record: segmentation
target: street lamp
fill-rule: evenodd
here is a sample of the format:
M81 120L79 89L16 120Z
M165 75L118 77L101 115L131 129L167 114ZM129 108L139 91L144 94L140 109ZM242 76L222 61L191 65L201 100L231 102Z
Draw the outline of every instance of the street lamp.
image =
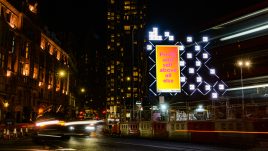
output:
M70 83L70 73L69 69L59 69L57 72L56 78L59 78L60 81L60 79L64 79L66 80L66 84L64 81L65 84L64 85L66 86L66 90L64 90L64 92L67 96L68 101L68 105L72 105L72 103L71 94L69 89Z
M3 104L6 109L9 105L9 103L8 102L4 102Z
M241 84L241 93L242 97L241 95L242 103L242 111L241 115L242 113L242 118L246 117L245 116L245 108L244 97L243 78L243 68L246 67L250 67L251 63L249 60L239 60L237 63L237 64L240 68L240 74L241 80L240 78Z
M85 92L85 88L81 88L80 92L81 91L83 94Z
M59 77L65 77L66 73L64 70L60 70L59 73Z

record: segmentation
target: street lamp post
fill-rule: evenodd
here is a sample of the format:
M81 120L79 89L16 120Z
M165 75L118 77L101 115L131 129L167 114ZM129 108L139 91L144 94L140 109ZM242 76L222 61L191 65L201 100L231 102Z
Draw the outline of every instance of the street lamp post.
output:
M241 90L241 94L242 112L241 114L242 118L245 118L245 108L244 95L243 80L243 68L246 67L250 67L250 63L251 65L250 61L246 60L239 60L237 64L240 68L240 74Z

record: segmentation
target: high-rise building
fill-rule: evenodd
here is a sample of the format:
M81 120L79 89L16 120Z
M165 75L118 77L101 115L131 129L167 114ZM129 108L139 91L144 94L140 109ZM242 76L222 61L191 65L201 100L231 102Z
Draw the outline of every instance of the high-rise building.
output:
M131 115L130 119L132 119L136 116L133 114L136 109L136 103L141 101L145 94L145 83L144 79L146 72L146 57L144 51L145 28L146 6L146 1L136 0L124 0L120 1L112 0L107 0L107 43L106 78L106 95L107 99L106 104L108 112L107 113L108 118L116 118L123 117L119 114L126 115ZM126 114L122 114L123 109Z

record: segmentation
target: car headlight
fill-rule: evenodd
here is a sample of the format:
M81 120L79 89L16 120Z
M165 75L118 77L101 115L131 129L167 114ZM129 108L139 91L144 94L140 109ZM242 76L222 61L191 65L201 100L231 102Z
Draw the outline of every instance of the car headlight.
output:
M71 127L70 125L69 130L73 131L75 129L72 125Z
M93 126L87 126L86 125L85 130L95 130L95 127Z

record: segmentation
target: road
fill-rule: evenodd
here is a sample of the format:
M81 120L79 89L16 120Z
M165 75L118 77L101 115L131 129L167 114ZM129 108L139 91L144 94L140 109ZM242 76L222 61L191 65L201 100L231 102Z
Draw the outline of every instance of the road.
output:
M179 142L167 141L156 140L142 139L129 138L109 137L95 137L89 136L83 137L79 137L75 136L77 137L72 137L68 140L64 140L46 139L39 143L33 143L31 138L24 138L19 140L13 141L1 141L0 146L0 151L49 151L53 150L58 151L236 151L243 150L252 151L256 149L244 149L223 147L212 145L184 143Z

